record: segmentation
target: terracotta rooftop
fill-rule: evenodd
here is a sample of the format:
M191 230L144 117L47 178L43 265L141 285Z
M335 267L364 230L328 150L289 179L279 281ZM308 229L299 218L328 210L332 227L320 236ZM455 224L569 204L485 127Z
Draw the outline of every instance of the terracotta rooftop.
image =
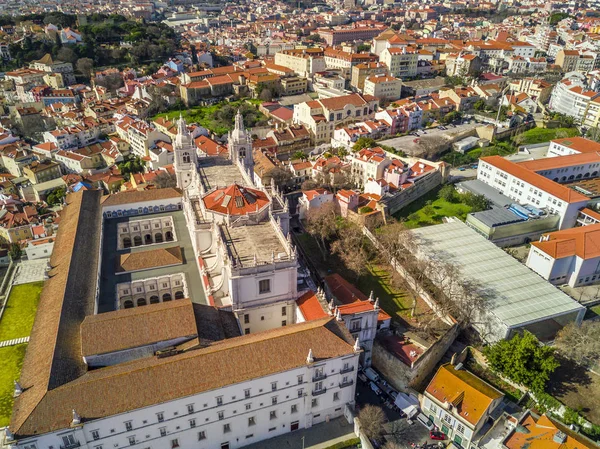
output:
M145 270L159 267L183 264L183 259L180 246L174 246L167 248L153 249L145 251L137 251L120 255L115 270L117 274Z
M440 367L434 377L426 388L426 392L441 403L451 403L455 408L458 415L472 425L476 425L485 415L493 401L503 396L502 393L470 372L463 369L457 370L451 364L445 364Z
M514 163L500 156L482 157L480 160L512 175L540 189L561 200L571 203L580 202L590 200L587 197L567 187L546 178L532 171L521 164ZM570 156L563 156L563 158Z
M582 259L591 259L600 257L600 224L595 224L584 226L547 233L542 236L543 241L532 242L532 245L555 259L574 256L575 255Z
M144 346L158 342L187 337L192 338L198 334L192 303L188 298L127 309L87 316L81 326L82 353L84 357L92 355L114 352Z
M205 195L202 199L206 208L214 212L230 215L246 215L257 211L268 205L271 201L263 191L241 186L237 184L233 184L227 187L217 189Z
M309 291L297 299L296 303L300 310L303 316L306 321L310 321L327 317L328 315L324 310L314 292Z
M127 204L173 198L181 198L182 194L180 190L176 188L164 188L160 189L155 189L139 191L126 191L103 196L101 200L102 207L122 205Z
M575 137L565 138L553 140L550 142L558 144L562 146L570 148L580 153L600 152L600 143L581 137L577 136Z

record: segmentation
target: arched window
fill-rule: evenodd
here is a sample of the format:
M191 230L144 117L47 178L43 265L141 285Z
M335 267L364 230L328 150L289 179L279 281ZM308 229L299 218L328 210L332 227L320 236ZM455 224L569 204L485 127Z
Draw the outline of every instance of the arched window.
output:
M155 304L160 302L159 297L155 295L150 297L150 304Z
M558 182L560 180L558 178L554 178L553 180L554 182Z
M581 179L582 178L582 174L578 174L575 179Z
M133 301L129 300L126 300L123 305L125 309L132 308L134 307Z
M155 243L162 243L163 241L163 237L162 233L156 233L154 237L155 237Z
M139 306L143 306L147 305L146 299L144 298L138 298L137 300L137 304L138 308Z
M150 234L146 234L144 237L144 243L145 245L152 244L152 236Z
M562 176L560 181L562 182L566 181L566 177L564 176Z
M584 174L585 179L586 178L590 176L590 173L588 172Z
M166 241L173 241L174 239L173 235L171 231L168 231L165 233Z
M570 175L568 178L568 180L573 180L574 179L574 175Z
M183 154L183 162L186 163L190 163L191 159L189 153L188 154L187 152Z
M175 293L175 297L176 301L178 299L182 299L184 298L184 294L183 291L178 291Z
M592 177L596 177L598 173L599 172L595 171L592 173Z
M134 246L138 246L142 245L142 238L139 236L135 236L133 240L134 244Z
M170 293L167 293L163 294L162 298L163 302L170 301L172 300L171 294Z
M130 248L132 246L132 242L130 237L124 237L123 240L123 247L126 248Z

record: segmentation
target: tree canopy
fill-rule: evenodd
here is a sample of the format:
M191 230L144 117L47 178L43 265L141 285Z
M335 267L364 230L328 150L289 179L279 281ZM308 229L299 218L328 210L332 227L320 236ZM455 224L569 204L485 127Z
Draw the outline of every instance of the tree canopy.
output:
M505 376L509 379L530 389L534 392L543 392L550 376L560 365L555 356L555 349L541 344L534 335L527 331L522 334L516 334L511 340L502 340L484 349L484 354L491 369Z

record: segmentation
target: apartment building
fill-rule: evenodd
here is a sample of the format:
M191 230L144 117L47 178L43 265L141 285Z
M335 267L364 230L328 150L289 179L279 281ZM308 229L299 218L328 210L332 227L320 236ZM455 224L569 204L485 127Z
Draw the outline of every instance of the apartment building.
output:
M386 24L376 23L366 23L356 22L348 26L337 26L332 29L324 28L317 29L317 34L324 39L328 46L335 46L344 42L361 41L367 41L379 35L383 31L387 29Z
M418 53L416 49L409 47L404 47L402 48L387 48L382 51L380 55L380 61L388 67L391 75L400 78L413 77L417 75Z
M402 87L402 81L399 79L394 77L381 74L382 75L371 75L365 79L363 93L367 95L371 95L379 99L392 100L400 99Z
M509 88L513 93L524 93L533 99L542 103L546 103L550 97L553 85L541 79L529 78L524 78L512 81Z
M310 48L306 49L301 49L285 50L275 54L275 64L292 69L297 76L309 77L313 75L317 72L321 72L326 70L326 64L324 56L324 50L320 48Z
M421 409L434 425L459 447L471 448L473 443L479 439L485 423L492 419L492 414L501 403L504 395L499 391L467 370L448 364L441 366L427 387L421 400Z
M316 143L329 142L333 135L335 127L342 124L356 121L360 121L373 117L377 108L378 100L374 97L367 95L352 94L332 98L328 98L301 103L294 106L294 123L303 125L310 131L312 139Z
M549 108L554 111L571 116L578 120L583 120L586 114L589 102L600 97L600 93L590 90L586 87L585 78L582 74L576 72L571 74L566 78L556 84L552 92L549 103Z
M344 77L349 80L351 77L353 67L362 64L376 63L377 57L368 53L351 53L332 48L327 48L324 52L324 57L327 69L339 69Z
M387 75L388 71L387 66L381 62L372 62L368 63L361 63L356 65L352 67L351 79L350 83L352 87L354 87L359 90L362 91L364 87L364 82L366 78L375 75Z

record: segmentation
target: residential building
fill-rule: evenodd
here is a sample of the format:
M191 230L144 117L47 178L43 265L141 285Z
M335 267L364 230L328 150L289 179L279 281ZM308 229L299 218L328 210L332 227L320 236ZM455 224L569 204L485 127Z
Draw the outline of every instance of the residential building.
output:
M481 431L488 428L483 426L490 420L494 420L493 413L500 405L504 395L500 391L465 369L449 364L443 364L428 385L421 400L421 408L423 412L437 428L459 447L470 448L482 437Z
M468 54L461 53L457 54L451 54L447 56L445 60L446 68L446 72L448 76L465 76L473 74L481 68L482 62L480 57L474 54Z
M402 85L402 81L399 79L392 76L387 76L382 74L380 75L371 75L365 79L363 93L380 99L391 100L399 99L401 95Z
M312 138L315 143L329 142L333 135L335 127L342 124L362 120L373 117L376 110L378 101L374 97L367 95L351 94L338 97L315 100L294 105L294 123L304 125L310 132Z
M381 62L369 62L367 63L361 63L354 66L352 68L350 85L354 87L360 91L362 91L364 87L364 82L366 78L375 75L388 75L388 69L386 65Z
M510 84L510 90L514 93L524 93L528 95L533 99L542 103L546 103L550 97L553 85L541 79L529 78L523 78L521 79L512 81Z
M549 104L549 108L554 111L573 117L577 120L583 120L586 115L586 111L588 107L589 102L600 97L600 93L586 89L585 77L577 72L569 74L565 79L556 84L552 92Z
M29 179L34 184L45 182L62 176L60 165L56 162L49 160L45 160L43 161L35 161L22 168L23 175Z
M387 48L380 53L380 61L386 65L389 68L390 74L396 77L401 78L415 77L417 74L418 52L415 48L401 47L403 48Z
M304 77L309 77L313 75L317 72L321 72L326 70L326 65L324 55L324 50L320 48L310 48L306 49L302 49L286 50L276 53L274 61L276 64L293 70L295 74Z
M565 73L572 72L577 70L577 64L580 56L578 50L567 50L561 49L556 56L556 65L560 66Z
M301 192L302 196L298 200L298 208L297 212L300 219L306 219L311 210L319 209L323 204L330 203L334 203L334 194L325 189L320 188Z

